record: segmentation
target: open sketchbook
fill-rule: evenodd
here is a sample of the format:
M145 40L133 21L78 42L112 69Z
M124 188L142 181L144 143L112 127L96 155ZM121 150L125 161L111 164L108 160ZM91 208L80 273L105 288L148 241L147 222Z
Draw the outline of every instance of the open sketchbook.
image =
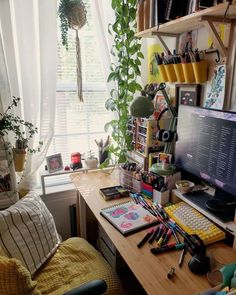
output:
M117 229L125 236L136 232L145 228L153 225L159 222L158 220L139 204L137 204L132 201L127 201L129 202L124 202L116 205L105 208L101 210L100 214L104 217Z

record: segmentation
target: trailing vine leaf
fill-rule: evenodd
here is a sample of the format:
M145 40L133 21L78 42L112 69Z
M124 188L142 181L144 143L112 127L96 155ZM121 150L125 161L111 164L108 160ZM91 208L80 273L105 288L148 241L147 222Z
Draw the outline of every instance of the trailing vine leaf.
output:
M106 102L106 108L114 112L116 120L113 120L105 124L104 128L106 131L111 128L112 141L108 148L109 154L109 158L111 159L115 156L117 163L125 162L127 158L127 152L132 149L131 141L132 142L131 136L128 134L129 106L134 97L135 92L142 90L141 84L137 83L137 79L141 74L140 69L141 61L144 57L141 51L141 47L140 40L135 37L136 23L136 10L137 0L112 0L111 5L115 13L115 20L113 24L109 24L108 31L113 37L114 41L111 51L117 61L117 64L112 63L110 67L110 73L108 77L108 82L112 82L116 86L111 90L109 99ZM108 162L103 165L104 167Z

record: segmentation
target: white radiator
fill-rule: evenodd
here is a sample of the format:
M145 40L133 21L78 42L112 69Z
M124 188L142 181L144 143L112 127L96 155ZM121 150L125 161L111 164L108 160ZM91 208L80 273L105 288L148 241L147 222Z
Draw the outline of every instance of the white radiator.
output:
M69 206L76 203L76 191L74 190L67 190L69 191L65 191L47 194L43 195L42 198L48 208L52 214L54 218L56 225L58 233L61 235L63 240L64 240L70 237L71 228L70 227L70 213Z

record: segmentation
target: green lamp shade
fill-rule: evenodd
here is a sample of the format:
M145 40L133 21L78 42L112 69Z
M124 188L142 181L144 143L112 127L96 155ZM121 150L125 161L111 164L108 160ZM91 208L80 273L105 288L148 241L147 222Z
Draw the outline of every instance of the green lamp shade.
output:
M135 117L147 118L154 113L154 106L151 100L146 96L139 96L135 98L131 104L130 109L131 115Z

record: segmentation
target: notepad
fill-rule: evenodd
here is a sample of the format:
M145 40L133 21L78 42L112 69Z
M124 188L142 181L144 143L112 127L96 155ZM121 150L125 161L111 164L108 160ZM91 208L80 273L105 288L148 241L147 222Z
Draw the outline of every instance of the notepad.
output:
M124 202L113 206L107 207L101 210L100 214L104 217L121 233L126 236L158 223L158 219L150 213L139 204L137 204L132 201L127 201L129 202Z

